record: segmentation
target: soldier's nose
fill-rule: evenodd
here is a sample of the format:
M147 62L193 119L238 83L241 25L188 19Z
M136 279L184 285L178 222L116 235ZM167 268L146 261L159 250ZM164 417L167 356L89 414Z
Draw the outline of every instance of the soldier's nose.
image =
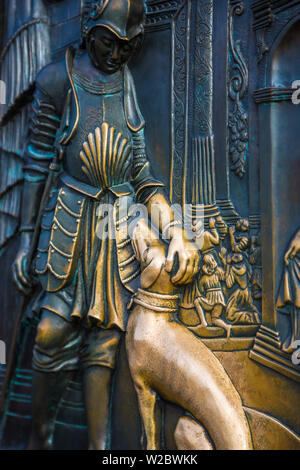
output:
M116 61L119 60L120 50L119 46L116 44L113 49L112 56L111 58Z

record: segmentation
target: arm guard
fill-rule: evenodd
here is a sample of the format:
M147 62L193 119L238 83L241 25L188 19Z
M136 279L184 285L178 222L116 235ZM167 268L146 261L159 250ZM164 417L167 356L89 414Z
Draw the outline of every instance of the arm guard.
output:
M54 146L57 131L60 121L53 103L50 96L38 86L35 92L30 120L29 133L25 151L24 180L23 196L22 201L21 223L20 232L33 231L35 224L44 187L49 171L49 165L55 156L55 150Z
M135 195L137 203L146 204L151 198L151 197L163 188L164 184L154 178L151 172L151 166L146 154L146 149L144 135L144 129L143 129L133 134L133 184L135 191Z

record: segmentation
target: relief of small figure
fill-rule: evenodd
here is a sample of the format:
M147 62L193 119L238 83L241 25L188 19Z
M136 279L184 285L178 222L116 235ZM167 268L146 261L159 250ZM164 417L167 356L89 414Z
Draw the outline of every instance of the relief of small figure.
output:
M209 226L208 230L203 230L203 221L201 220L195 227L196 234L195 241L199 248L202 255L204 255L213 252L218 256L217 248L224 239L228 233L228 229L226 224L221 216L217 216L216 218L211 217L209 220Z
M249 246L249 239L248 235L249 229L249 222L246 218L242 218L237 221L235 228L232 225L229 229L229 235L230 239L231 249L233 253L245 253Z
M261 242L260 235L256 235L251 237L251 242L249 254L249 261L252 267L251 285L253 297L256 301L262 298L262 274L261 251Z
M248 283L250 278L250 274L245 261L241 253L235 253L228 255L225 261L225 255L226 251L223 247L221 257L223 263L226 267L225 279L227 288L230 289L237 286L233 293L231 294L227 303L225 315L227 320L234 324L256 324L260 323L259 313L253 302Z
M200 250L203 255L209 253L214 250L218 246L220 242L220 238L218 230L216 228L216 218L209 218L209 230L197 230L197 224L196 227L197 232L196 239L196 243L199 247ZM201 219L201 226L203 223Z
M290 354L294 352L293 343L300 340L300 228L291 242L287 251L284 257L285 266L279 292L276 306L280 313L286 314L290 316L291 326L291 332L282 345L282 350L287 353Z
M216 217L216 227L220 237L220 240L223 241L227 235L228 233L228 227L221 215L220 215Z
M223 269L219 267L213 255L208 254L203 257L202 275L197 284L197 295L194 303L201 322L203 326L208 326L205 317L204 311L207 313L210 320L209 323L226 330L227 340L230 336L232 326L225 322L221 317L226 306L221 284L221 283L225 278L225 273Z
M211 217L209 220L209 227L207 230L203 230L204 225L202 219L193 227L196 235L194 240L199 249L202 256L209 254L212 254L219 261L219 251L220 245L228 233L228 228L222 217L220 215L215 218ZM196 308L198 315L201 315L200 320L202 326L208 326L203 313L202 317L202 309L197 308L195 302L197 295L197 286L198 280L196 277L194 281L185 287L183 297L181 303L181 307L185 309L192 309ZM198 278L201 274L199 272Z

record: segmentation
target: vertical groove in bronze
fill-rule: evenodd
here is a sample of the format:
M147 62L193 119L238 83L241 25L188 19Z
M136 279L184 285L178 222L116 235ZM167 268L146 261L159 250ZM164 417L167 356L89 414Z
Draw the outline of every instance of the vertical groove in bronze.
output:
M215 203L216 196L215 181L215 171L214 148L214 136L204 138L198 137L193 139L192 147L193 153L193 163L192 161L193 175L192 179L193 181L193 204L196 205L202 204L207 205L211 205Z

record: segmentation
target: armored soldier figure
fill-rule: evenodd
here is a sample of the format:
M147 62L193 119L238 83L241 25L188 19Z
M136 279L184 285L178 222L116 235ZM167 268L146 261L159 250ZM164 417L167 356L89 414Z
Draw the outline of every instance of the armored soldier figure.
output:
M28 448L52 449L54 424L58 404L70 376L80 365L84 371L83 375L90 449L104 449L107 443L111 381L121 336L126 329L129 301L139 286L140 267L134 252L127 228L131 216L124 214L121 207L137 202L145 205L150 214L154 205L160 209L152 215L158 229L170 239L166 269L171 273L176 252L179 260L179 268L172 278L175 284L189 283L198 269L198 253L181 228L172 211L163 191L163 184L153 177L145 150L144 121L138 105L133 79L126 64L141 43L143 32L144 4L143 0L104 0L86 3L82 18L82 46L76 50L69 48L64 61L50 64L38 73L30 129L25 157L26 161L21 224L21 246L14 265L14 276L19 289L26 293L31 286L30 261L34 232L38 222L40 233L32 265L43 289L33 308L40 317L33 355L34 380L33 391L33 431ZM51 186L39 225L40 203L50 176ZM111 216L112 224L101 224L106 215L105 208L111 206L113 210Z

